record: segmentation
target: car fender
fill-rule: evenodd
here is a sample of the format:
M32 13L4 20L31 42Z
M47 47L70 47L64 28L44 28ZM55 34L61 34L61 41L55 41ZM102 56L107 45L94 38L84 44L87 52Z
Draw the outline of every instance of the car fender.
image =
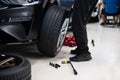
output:
M26 39L26 35L25 30L22 24L14 23L15 24L11 24L7 25L8 24L4 25L1 25L0 28L0 32L4 33L10 36L11 37L12 37L17 40L20 41L24 41L22 40ZM4 35L0 35L1 36L5 37L4 36Z

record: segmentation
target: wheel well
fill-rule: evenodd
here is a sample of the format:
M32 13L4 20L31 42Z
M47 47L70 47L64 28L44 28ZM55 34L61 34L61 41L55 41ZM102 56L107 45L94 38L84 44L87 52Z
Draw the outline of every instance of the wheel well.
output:
M43 8L46 8L47 6L47 8L52 5L58 5L58 1L56 0L48 0L45 4L44 6L43 4Z
M43 7L43 13L46 13L46 12L50 6L57 5L58 5L58 1L56 0L47 0L47 2L44 2ZM44 18L44 14L43 15Z

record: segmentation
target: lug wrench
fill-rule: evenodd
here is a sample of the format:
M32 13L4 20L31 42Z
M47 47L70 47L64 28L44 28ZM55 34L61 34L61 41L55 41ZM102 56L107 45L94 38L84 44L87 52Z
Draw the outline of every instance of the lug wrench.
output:
M78 74L77 70L76 70L71 62L72 61L62 61L62 64L68 64L68 62L71 66L73 70L75 76L76 75Z

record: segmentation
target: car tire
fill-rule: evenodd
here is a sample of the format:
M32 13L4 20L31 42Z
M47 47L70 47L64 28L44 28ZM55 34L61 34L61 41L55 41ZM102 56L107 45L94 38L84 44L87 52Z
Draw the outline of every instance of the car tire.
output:
M42 26L39 37L37 38L39 39L38 42L38 50L45 55L51 57L55 57L61 49L61 48L63 44L66 33L68 28L69 22L69 18L67 18L67 10L58 6L54 6L56 5L52 6L47 10L47 11L43 20Z
M5 69L0 69L0 80L31 80L31 65L29 61L21 57L9 54L2 54L0 55L6 58L8 57L12 57L16 60L14 60L16 64L15 66Z

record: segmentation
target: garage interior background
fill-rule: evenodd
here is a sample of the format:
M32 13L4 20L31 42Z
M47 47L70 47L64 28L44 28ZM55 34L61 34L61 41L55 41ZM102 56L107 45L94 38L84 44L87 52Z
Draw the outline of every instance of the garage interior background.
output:
M119 50L120 44L120 26L114 27L110 25L106 26L102 26L100 25L99 16L97 10L94 11L92 15L93 20L88 23L87 26L88 35L89 45L90 51L92 54L93 59L91 61L87 62L81 62L75 63L77 62L72 62L73 66L74 66L78 73L78 75L74 75L72 68L70 64L62 64L61 62L70 59L68 58L75 55L70 54L70 50L75 49L75 47L63 46L62 49L56 57L52 58L48 57L38 54L39 53L34 43L32 44L26 44L18 46L14 45L10 46L0 46L0 51L3 52L9 53L21 56L29 60L31 64L32 68L32 80L72 80L120 80L120 75L119 77L120 71L120 62L119 64L120 58L120 48ZM51 62L55 64L59 64L61 66L58 68L56 68L50 65L50 61ZM68 31L67 35L72 35L72 31ZM93 46L92 41L93 39L94 41L95 46ZM95 23L94 21L95 19Z

